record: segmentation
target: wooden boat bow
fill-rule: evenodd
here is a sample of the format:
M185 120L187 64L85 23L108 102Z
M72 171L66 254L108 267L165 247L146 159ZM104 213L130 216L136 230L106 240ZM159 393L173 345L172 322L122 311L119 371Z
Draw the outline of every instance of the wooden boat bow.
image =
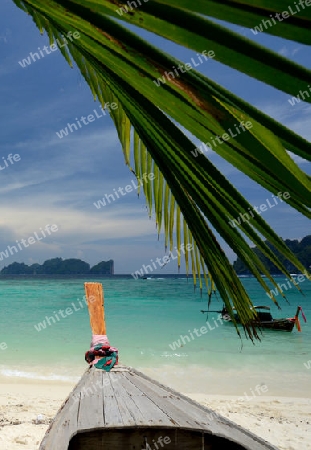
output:
M117 365L109 372L92 367L88 369L62 406L49 428L38 450L165 450L241 450L278 450L274 446L218 414L183 395L163 385L130 367ZM102 289L94 286L86 288L88 300L92 292L96 299L89 310L92 330L98 332L106 331L106 328L98 328L104 321L100 306L103 305L103 296L97 293ZM94 318L93 314L102 314L100 318Z

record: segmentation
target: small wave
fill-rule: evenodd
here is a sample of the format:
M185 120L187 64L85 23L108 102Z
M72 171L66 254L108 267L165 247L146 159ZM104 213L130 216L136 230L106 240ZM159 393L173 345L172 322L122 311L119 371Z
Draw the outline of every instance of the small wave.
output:
M163 280L166 278L154 277L147 277L144 279L149 280Z
M31 379L39 380L54 381L75 382L79 381L80 377L66 376L54 374L46 375L41 375L37 373L33 372L26 372L17 370L3 369L1 370L0 371L0 375L7 377L17 377Z
M161 357L171 358L178 357L187 357L188 359L189 355L185 353L182 354L176 353L171 354L165 353L166 354L161 354Z

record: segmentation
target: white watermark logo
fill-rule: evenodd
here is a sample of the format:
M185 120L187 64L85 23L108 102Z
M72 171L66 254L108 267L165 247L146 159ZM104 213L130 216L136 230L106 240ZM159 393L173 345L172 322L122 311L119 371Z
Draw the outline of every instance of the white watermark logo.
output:
M118 16L123 16L123 14L126 14L131 10L138 8L142 4L140 0L135 0L137 1L127 1L127 6L125 3L124 6L116 10L115 11L120 15ZM150 0L142 0L145 2L143 3L147 3Z
M171 443L171 439L167 436L164 437L160 436L159 436L157 440L153 439L152 442L154 442L150 445L148 442L146 436L145 439L145 447L141 449L143 450L159 450L159 449L164 447L164 445L167 445Z
M21 61L18 61L18 64L23 68L30 66L32 63L37 61L54 52L60 48L64 47L68 45L68 41L69 39L73 43L73 39L79 39L80 37L80 33L76 31L74 32L70 31L66 34L67 40L64 36L62 42L58 39L56 39L56 43L53 44L49 46L45 46L41 49L42 48L38 47L38 52L33 52L35 53L30 52L29 56L25 58Z
M210 150L212 150L218 146L231 139L232 138L236 137L240 134L252 128L253 126L252 122L248 121L246 122L242 121L238 124L234 124L234 131L230 127L225 134L224 132L221 136L215 136L210 138L211 142L202 143L199 147L197 147L191 152L194 157L196 157L200 154L206 153Z
M279 283L277 284L278 288L270 290L270 293L266 293L267 296L271 299L276 296L280 294L278 293L283 293L288 290L293 288L293 286L297 287L299 283L303 282L307 279L311 281L311 276L305 270L304 274L300 274L297 276L297 280L296 280L294 275L290 276L292 277L292 282L288 279L287 284L283 283Z
M305 364L304 362L304 366L307 368L305 369L311 369L311 360L307 361Z
M96 298L91 296L88 300L87 300L86 296L83 297L84 303L81 300L77 299L77 301L80 307L78 307L78 305L73 302L71 302L71 306L69 306L65 309L63 310L61 309L57 311L53 311L53 315L49 316L45 316L44 320L33 326L39 333L42 330L47 329L47 326L50 326L58 322L62 319L64 319L71 315L75 312L82 310L88 303L93 303L93 301L96 301Z
M102 391L103 387L107 386L111 386L111 383L118 383L119 379L115 377L103 377L98 380L92 383L92 386L84 387L77 394L73 394L71 397L74 401L75 402L80 401L81 398L83 398L96 395L99 391Z
M58 231L58 226L55 224L51 225L46 225L44 231L40 226L40 231L36 232L33 233L33 236L28 237L26 241L26 239L21 239L20 241L16 240L17 246L15 245L10 246L8 245L6 250L0 252L0 261L4 260L3 259L3 258L7 258L11 255L15 254L22 250L39 241L51 234Z
M163 76L158 78L157 79L152 81L157 85L158 88L161 84L165 84L166 82L176 78L176 77L180 77L181 72L182 73L186 73L188 71L193 69L193 65L195 67L199 66L210 59L214 58L215 54L213 50L208 51L204 50L201 54L197 54L197 59L191 58L191 63L179 64L177 68L174 66L172 67L172 71L169 72L165 71ZM204 60L202 58L203 56Z
M4 170L11 165L12 165L16 162L18 162L22 159L21 158L19 154L14 154L14 156L11 152L7 157L2 157L3 162L0 162L0 170ZM2 165L3 163L3 167Z
M311 86L309 84L308 86L310 92L308 92L306 89L305 91L301 90L299 92L296 97L292 97L291 99L288 99L288 102L292 105L290 106L294 106L302 101L303 101L307 98L310 98L311 96L311 94L310 94L311 90Z
M172 260L176 260L177 258L181 256L181 251L184 255L187 252L191 251L193 249L193 245L191 244L187 244L185 249L185 244L181 244L179 251L176 246L175 249L178 256L174 256L174 252L170 252L169 255L165 255L164 257L160 258L156 258L156 259L155 263L152 258L149 262L153 265L151 266L150 264L146 265L144 265L138 270L131 274L134 279L138 279L138 278L148 274L154 270L164 267L167 264Z
M96 208L99 209L115 201L120 198L120 193L123 197L124 196L128 193L129 193L143 185L143 180L148 183L148 179L151 181L155 179L155 177L154 173L144 173L141 178L136 179L137 183L136 185L134 180L131 181L131 184L129 184L124 187L120 187L116 190L117 189L113 189L113 193L107 194L100 200L97 201L93 203Z
M265 393L268 392L268 386L265 384L260 384L262 385L257 385L254 389L250 388L250 393L244 392L242 397L240 397L236 398L238 399L230 400L223 405L219 408L219 412L214 411L208 414L208 418L210 419L219 418L219 414L226 416L227 412L232 408L237 401L243 401L247 402L251 401L258 396L260 396ZM251 396L248 395L251 394Z
M264 203L258 206L254 206L252 207L255 212L259 215L263 212L267 211L267 210L272 208L279 204L279 202L283 203L282 197L286 200L290 199L290 194L287 192L281 193L283 192L279 192L276 198L273 194L272 197L273 203L270 203L270 199L266 199L266 203ZM250 208L249 207L248 212L242 213L239 214L238 218L229 220L229 224L233 227L235 227L241 225L242 221L244 222L248 222L249 223L251 219L255 217L254 214Z
M169 346L173 351L177 349L182 347L188 343L189 343L199 337L206 334L210 331L212 331L219 327L219 325L223 325L224 321L226 322L226 321L230 320L230 316L226 315L222 316L220 313L216 320L213 317L213 325L214 323L215 327L208 321L205 322L207 326L203 326L198 329L199 328L194 328L192 331L188 330L188 334L184 335L180 335L179 339L170 344L169 345ZM218 320L219 324L217 322Z
M271 21L270 19L263 19L259 25L250 30L256 35L264 31L264 29L267 29L272 27L278 23L282 22L287 19L291 16L295 15L306 8L307 7L311 5L311 0L299 0L299 7L297 3L298 2L294 2L295 6L288 6L288 11L286 10L279 13L275 13L274 16L270 14Z
M90 123L95 121L95 120L100 118L106 116L106 112L105 109L109 110L110 112L110 108L114 110L118 108L118 105L114 102L113 101L110 105L110 102L105 103L104 108L100 106L102 114L98 113L99 112L95 109L93 110L94 114L90 114L86 116L81 116L81 118L80 119L76 118L75 117L76 123L67 123L67 126L63 129L59 130L56 134L60 139L69 135L69 132L72 133L77 130L82 128L82 124L85 126L89 125Z

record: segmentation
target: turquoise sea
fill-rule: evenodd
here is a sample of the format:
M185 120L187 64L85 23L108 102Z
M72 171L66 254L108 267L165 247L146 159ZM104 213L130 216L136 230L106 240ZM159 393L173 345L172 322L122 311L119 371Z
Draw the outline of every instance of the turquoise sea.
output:
M116 276L89 280L78 278L62 279L18 278L0 278L0 380L13 382L54 380L60 382L76 382L87 367L83 357L91 339L88 312L84 300L84 281L98 281L103 283L107 329L111 345L118 347L121 362L139 369L164 383L184 392L213 394L240 395L253 389L259 384L268 386L268 395L303 396L309 391L311 371L306 366L311 357L311 282L307 281L301 284L304 296L292 288L286 292L288 302L278 297L282 310L278 310L253 278L243 278L242 280L254 303L270 305L273 317L293 317L298 305L302 306L308 321L304 323L300 316L302 331L285 332L265 331L260 342L253 343L244 337L240 341L233 326L227 323L216 327L214 319L218 317L217 313L209 313L210 330L198 338L192 331L206 325L206 315L199 312L207 306L206 293L201 299L199 290L194 291L191 279L171 277L135 280L131 277ZM221 309L223 302L214 298L210 309ZM174 345L184 335L182 346ZM279 283L285 282L283 278L278 278Z

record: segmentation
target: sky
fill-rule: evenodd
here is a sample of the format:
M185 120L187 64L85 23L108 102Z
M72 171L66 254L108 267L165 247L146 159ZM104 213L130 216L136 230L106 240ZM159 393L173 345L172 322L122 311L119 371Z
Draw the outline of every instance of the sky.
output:
M82 259L93 265L103 260L114 259L116 274L132 273L153 260L165 256L163 234L158 241L154 218L148 219L144 197L132 192L99 209L93 204L108 194L131 183L134 178L125 164L120 144L111 118L102 114L99 103L94 101L89 88L75 66L72 70L58 49L23 68L18 62L49 44L46 34L42 36L30 17L16 7L11 0L1 0L0 9L0 180L1 205L0 228L0 252L33 235L35 242L26 248L21 245L17 253L1 259L0 269L15 261L31 264L55 257ZM311 105L303 102L292 107L287 100L290 96L230 69L214 60L210 60L196 68L201 72L279 121L308 140L311 139ZM283 239L299 239L310 233L310 221L283 202L261 214ZM232 27L246 37L266 46L306 67L311 68L311 50L306 46L263 34L255 36L250 30L239 27ZM210 152L210 159L246 197L252 205L257 206L272 198L270 194L214 153ZM141 35L186 63L197 54L142 31ZM100 117L61 138L56 133L82 116L95 115L94 108ZM162 269L154 270L154 273L177 273L177 263L173 260ZM311 174L311 164L299 158L297 162L304 171ZM43 234L46 225L57 225L57 231ZM230 260L236 259L232 250L224 243L224 248ZM17 155L14 159L8 160L8 154ZM297 93L302 88L297 85Z

